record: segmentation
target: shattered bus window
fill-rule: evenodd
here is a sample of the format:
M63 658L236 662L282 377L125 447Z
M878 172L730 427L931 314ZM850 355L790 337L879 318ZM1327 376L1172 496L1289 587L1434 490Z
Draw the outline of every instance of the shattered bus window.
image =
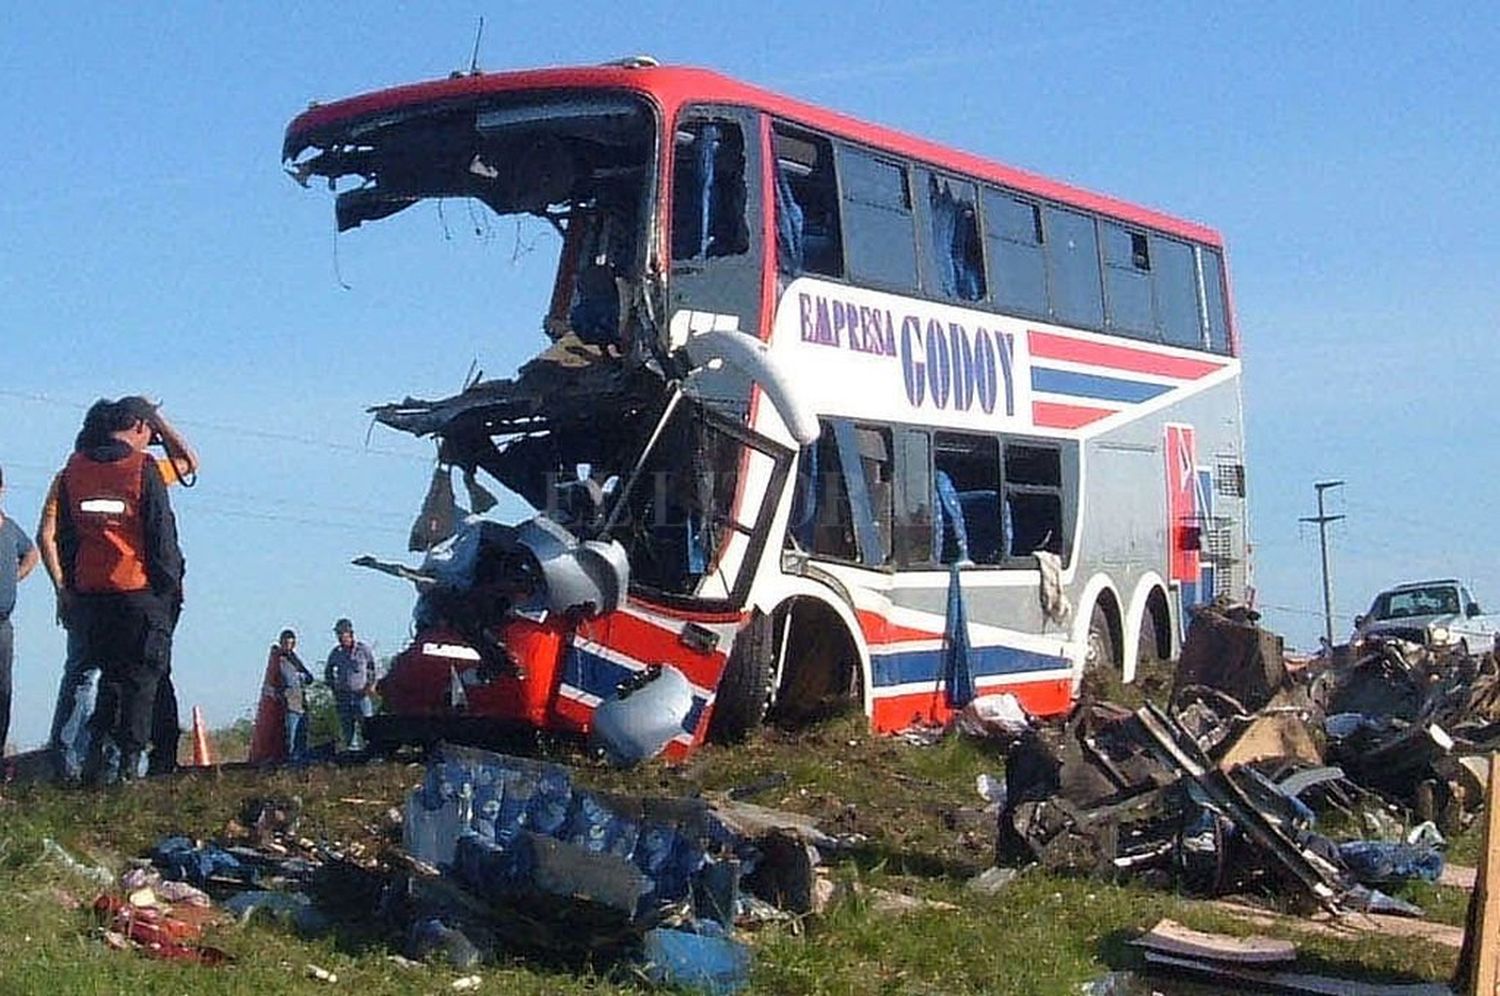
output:
M732 599L750 577L750 547L763 545L768 507L753 503L734 514L744 481L769 481L776 470L776 460L728 423L711 417L698 405L684 403L672 409L615 514L610 534L625 547L631 564L633 582L662 595L720 601Z
M470 198L499 216L533 216L543 219L562 236L552 301L543 325L553 340L572 333L584 343L602 347L626 344L625 306L633 297L630 286L642 259L654 152L652 113L639 99L621 94L570 96L542 92L461 105L427 104L392 112L357 128L304 135L299 148L288 148L289 171L302 182L321 176L343 187L335 198L338 230L345 231L394 214L424 199Z

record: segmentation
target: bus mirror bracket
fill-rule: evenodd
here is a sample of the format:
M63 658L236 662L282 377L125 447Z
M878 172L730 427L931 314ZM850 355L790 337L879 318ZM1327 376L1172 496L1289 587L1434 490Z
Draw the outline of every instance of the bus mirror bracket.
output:
M735 368L753 380L766 394L799 446L809 446L819 438L820 428L816 415L792 381L785 368L762 340L741 331L716 329L692 335L685 347L695 369L686 378L691 385L695 373L717 360Z

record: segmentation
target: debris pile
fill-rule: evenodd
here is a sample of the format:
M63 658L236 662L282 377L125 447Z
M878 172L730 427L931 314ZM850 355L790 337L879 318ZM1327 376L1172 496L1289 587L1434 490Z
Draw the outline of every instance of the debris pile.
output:
M570 768L476 749L444 745L436 752L402 812L390 808L384 827L369 827L374 839L340 843L313 841L299 832L300 803L294 799L248 799L219 842L169 835L122 876L78 862L51 841L48 855L61 866L105 890L92 905L109 944L159 957L221 964L230 956L202 942L204 930L263 917L305 936L319 936L352 923L398 952L392 959L437 962L463 973L517 953L561 965L623 966L662 984L695 986L713 993L731 993L747 982L752 955L735 931L766 921L792 920L826 906L832 888L821 867L824 854L844 843L821 832L810 819L732 799L648 798L591 791L575 784Z
M1107 702L1083 701L1065 723L1028 729L1009 751L996 857L1000 864L1038 864L1050 870L1113 876L1138 874L1200 894L1291 890L1329 911L1359 910L1419 915L1421 910L1378 889L1413 877L1433 882L1442 872L1444 835L1462 826L1483 798L1484 754L1500 745L1500 677L1492 655L1481 659L1389 643L1373 643L1351 662L1287 670L1279 638L1257 627L1253 615L1240 607L1210 606L1195 615L1177 668L1167 709L1149 703L1134 711ZM1321 827L1351 828L1366 838L1335 843Z
M463 961L475 963L498 947L572 961L636 955L655 978L721 987L743 978L749 966L749 949L731 937L735 926L760 917L811 912L818 903L820 848L837 844L805 819L739 802L612 795L576 787L567 768L470 748L446 747L408 799L403 833L414 869L400 880L390 912L438 939L433 944L452 954L443 930L462 936Z

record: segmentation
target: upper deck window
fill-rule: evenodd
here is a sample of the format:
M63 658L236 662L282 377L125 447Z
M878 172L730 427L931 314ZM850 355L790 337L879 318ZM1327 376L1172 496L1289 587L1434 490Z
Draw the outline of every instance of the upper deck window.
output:
M1150 242L1154 266L1157 324L1162 340L1169 344L1187 348L1202 349L1204 341L1198 304L1196 270L1192 246L1172 239L1151 235Z
M1230 350L1228 316L1222 258L1216 250L1202 248L1200 252L1205 306L1208 330L1208 345L1211 351L1228 354Z
M1103 328L1104 311L1095 221L1092 217L1062 208L1049 206L1043 209L1052 318L1061 324L1093 328Z
M1044 237L1040 207L1034 203L997 190L985 189L984 196L986 238L991 277L992 298L996 306L1005 312L1040 318L1048 317L1046 269L1043 253Z
M919 176L926 190L928 222L923 227L923 283L928 292L952 300L970 302L983 300L985 296L985 278L975 184L924 172Z
M873 282L906 292L917 288L915 233L907 171L904 166L847 146L840 146L839 161L843 217L849 275L856 280Z
M821 136L777 125L772 136L776 158L775 199L778 269L791 278L805 272L834 277L842 276L844 271L838 195L831 142Z
M1107 325L1110 329L1137 336L1154 336L1155 324L1152 293L1152 261L1149 241L1146 235L1106 221L1102 225L1108 313Z
M672 258L679 261L736 255L748 252L750 239L746 216L747 195L744 142L739 126L725 121L695 121L680 125L676 134L676 161L673 180L672 226Z

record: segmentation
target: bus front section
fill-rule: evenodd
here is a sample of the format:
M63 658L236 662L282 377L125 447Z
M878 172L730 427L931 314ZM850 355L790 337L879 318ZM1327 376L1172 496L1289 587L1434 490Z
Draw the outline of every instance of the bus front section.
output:
M467 77L385 91L307 111L289 126L283 158L295 180L324 179L336 193L336 219L341 233L427 201L458 197L500 216L540 217L554 233L558 259L542 328L550 343L511 378L474 382L458 395L431 401L409 400L372 409L379 423L436 441L439 465L411 542L426 557L418 568L363 557L359 563L411 580L418 590L414 638L380 685L384 710L369 726L372 743L389 745L446 739L491 742L540 733L588 734L600 704L629 694L661 700L654 712L671 720L666 750L681 753L703 740L715 723L740 728L763 714L767 692L735 682L740 701L717 701L724 672L737 667L735 645L748 616L744 606L786 484L792 448L746 428L757 385L788 410L795 406L748 322L700 321L686 305L696 292L694 280L726 270L711 262L729 254L730 281L758 290L758 262L750 257L748 196L722 193L733 184L747 191L744 141L712 121L691 124L665 139L657 105L629 89ZM700 204L695 232L670 249L655 243L666 188L679 205ZM496 521L486 476L531 507L513 523ZM661 184L663 145L685 163L674 186ZM730 231L716 220L726 203L748 220ZM468 512L454 501L454 474L468 493ZM682 272L669 296L663 271Z

